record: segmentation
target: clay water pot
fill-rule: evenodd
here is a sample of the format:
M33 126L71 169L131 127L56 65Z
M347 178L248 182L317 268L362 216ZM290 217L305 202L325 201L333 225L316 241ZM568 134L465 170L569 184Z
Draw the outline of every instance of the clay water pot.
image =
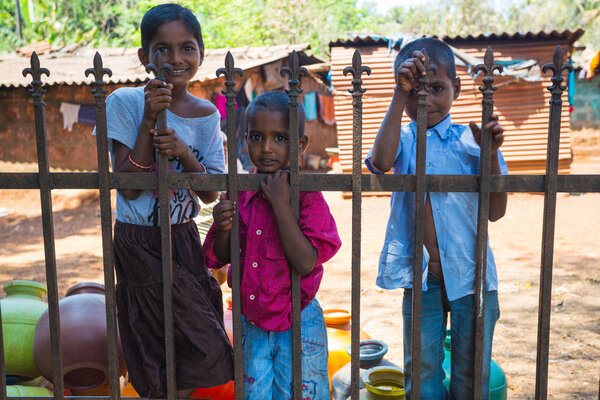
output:
M47 308L47 303L41 300L47 291L45 285L34 281L16 280L4 284L3 290L7 293L7 297L1 300L3 343L7 379L7 383L16 383L38 377L40 374L34 362L32 353L34 334L38 319Z
M109 385L107 331L104 286L96 283L80 283L67 290L66 297L59 301L61 343L64 386L75 391L84 391ZM47 310L40 318L35 330L33 349L34 361L42 375L52 383L53 379L50 343L49 316ZM120 376L125 372L125 364L121 350L120 340L118 340L119 354L119 364Z
M347 349L351 342L351 315L349 311L341 309L325 309L323 312L326 325L328 344L328 372L330 387L332 387L332 379L334 374L351 360L348 354ZM367 333L361 330L360 333L360 340L371 338Z

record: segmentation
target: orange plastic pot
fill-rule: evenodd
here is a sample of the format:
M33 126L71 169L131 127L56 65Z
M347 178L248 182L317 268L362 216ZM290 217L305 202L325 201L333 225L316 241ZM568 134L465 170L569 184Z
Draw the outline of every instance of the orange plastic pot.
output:
M345 365L351 361L347 351L348 346L351 344L351 315L349 311L341 309L327 309L323 311L327 328L328 350L329 348L328 369L329 383L331 389L331 381L334 374ZM360 340L370 339L370 336L365 332L360 330Z
M233 380L225 384L216 387L206 388L199 388L189 397L192 399L221 400L235 400L234 386L234 382Z

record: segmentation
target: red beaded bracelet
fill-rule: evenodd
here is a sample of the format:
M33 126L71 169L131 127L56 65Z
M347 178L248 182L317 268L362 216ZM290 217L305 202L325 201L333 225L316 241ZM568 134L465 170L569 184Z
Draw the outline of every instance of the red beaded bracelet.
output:
M148 170L152 167L152 165L144 166L139 164L132 159L131 154L128 157L129 161L135 166L141 169Z

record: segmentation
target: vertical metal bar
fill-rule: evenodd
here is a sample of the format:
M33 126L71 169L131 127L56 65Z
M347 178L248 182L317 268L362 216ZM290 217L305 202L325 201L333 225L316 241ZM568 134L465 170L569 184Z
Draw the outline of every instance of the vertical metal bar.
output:
M235 212L230 233L230 258L232 269L232 278L233 339L234 361L234 383L235 399L240 400L244 399L244 387L243 374L244 374L241 331L241 300L240 296L241 278L239 251L239 213ZM237 203L239 188L239 176L237 170L237 141L235 99L237 93L234 89L235 83L235 73L243 77L243 70L234 67L234 60L231 52L227 52L225 59L225 68L220 68L216 71L217 76L225 75L226 79L225 83L226 89L221 91L227 98L226 106L227 110L227 119L228 173L228 187L229 199Z
M419 85L417 89L417 145L415 190L415 219L414 256L412 302L411 353L412 360L411 371L411 384L410 393L411 399L420 399L421 341L422 282L423 278L423 254L424 232L424 208L426 168L426 143L428 102L427 98L429 92L427 75L419 77ZM427 74L429 73L429 58L425 49L421 49L425 57L424 67Z
M544 204L544 222L543 229L540 286L538 321L537 356L536 363L536 381L535 400L545 400L547 396L548 366L549 356L549 340L551 305L553 254L556 207L558 166L562 101L561 96L566 87L562 83L564 79L562 75L563 70L572 71L573 67L567 63L563 63L564 55L561 47L557 46L553 59L553 64L547 64L543 66L543 72L553 71L552 85L546 88L551 92L549 124L549 137L547 151Z
M352 82L353 88L349 90L353 97L353 155L352 178L352 275L351 336L351 400L358 400L360 384L359 372L360 368L360 279L361 267L360 263L361 251L361 213L362 191L362 96L366 89L362 88L362 73L371 74L370 67L362 66L361 54L356 50L353 55L352 66L344 68L343 72L345 76L352 74L353 78Z
M494 81L493 74L494 70L502 71L502 67L494 63L494 58L492 50L489 46L484 57L484 64L475 65L474 72L484 72L483 85L478 89L483 93L482 106L482 121L480 145L480 172L477 229L475 256L476 265L474 286L475 296L475 344L473 394L473 400L482 399L483 356L484 338L485 304L487 257L488 226L490 199L491 140L489 129L484 128L490 122L494 104L493 94L497 87L492 85Z
M43 83L41 79L42 74L49 76L49 71L45 68L41 68L38 56L34 51L30 58L31 67L23 70L23 76L31 75L33 79L31 83L32 88L29 90L33 97L39 174L40 196L41 201L44 242L49 314L50 335L53 375L54 400L63 400L63 383L62 356L60 346L60 319L58 305L58 289L52 208L51 185L49 167L49 161L47 148L46 113L44 98L46 90L42 88Z
M96 122L96 132L98 167L98 177L100 197L103 261L106 299L105 301L106 309L107 337L109 368L110 395L113 400L118 400L120 397L119 364L116 314L115 285L113 263L113 247L110 183L109 176L108 145L105 96L108 92L104 87L103 75L112 76L112 70L103 67L101 55L96 51L93 61L94 68L88 68L85 72L85 76L94 75L95 79L92 91L94 98Z
M296 221L299 217L299 173L298 169L299 161L299 155L298 151L299 141L299 109L298 96L303 90L299 88L301 75L305 75L309 72L304 67L300 67L298 54L294 50L289 57L289 67L285 67L281 69L281 74L283 78L286 74L289 76L289 89L285 89L290 99L290 185L291 205ZM300 280L299 274L293 269L291 269L292 285L292 338L293 356L292 360L293 368L293 398L296 400L302 400L302 358L301 325Z
M3 333L2 326L2 308L0 303L0 400L6 400L7 395L6 388L6 371L4 351Z
M167 390L167 400L175 400L177 397L175 362L175 348L173 326L172 274L171 222L170 221L170 192L168 180L168 158L165 154L158 153L158 164L160 221L161 235L161 245L164 313L165 341L166 374ZM153 71L157 79L165 81L165 73L173 68L169 64L164 63L161 52L157 50L154 57L154 63L147 66L146 68L148 72ZM167 127L167 120L166 109L157 114L157 127L159 130Z

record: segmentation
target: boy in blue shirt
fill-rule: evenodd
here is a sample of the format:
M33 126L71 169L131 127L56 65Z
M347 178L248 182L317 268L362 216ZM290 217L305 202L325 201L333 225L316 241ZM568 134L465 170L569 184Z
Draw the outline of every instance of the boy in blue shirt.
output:
M422 310L420 399L434 400L447 398L461 400L473 398L473 389L475 337L474 333L475 315L474 281L476 264L475 253L478 201L478 193L449 193L434 192L426 194L424 214L424 261ZM468 126L452 124L449 112L453 101L459 96L461 86L456 71L453 52L447 44L435 38L423 38L411 42L400 50L394 65L396 84L392 101L365 162L371 173L383 173L392 169L394 174L416 174L416 133L417 103L416 89L420 76L425 76L423 47L427 52L430 60L427 126L426 174L478 174L480 165L480 144L481 130L473 121ZM393 192L391 200L391 211L384 244L380 257L377 285L385 289L405 288L403 304L405 382L408 390L411 384L411 338L415 192ZM497 276L493 254L488 244L485 308L483 391L483 399L489 399L489 377L493 331L499 315L497 292ZM503 130L495 113L487 126L492 134L491 174L507 174L507 168L499 148L503 141ZM452 344L452 368L449 394L443 384L445 375L441 365L444 357L443 347L448 313L450 313ZM507 193L491 193L489 220L494 222L504 216L507 202ZM400 126L404 111L412 121L406 126Z

